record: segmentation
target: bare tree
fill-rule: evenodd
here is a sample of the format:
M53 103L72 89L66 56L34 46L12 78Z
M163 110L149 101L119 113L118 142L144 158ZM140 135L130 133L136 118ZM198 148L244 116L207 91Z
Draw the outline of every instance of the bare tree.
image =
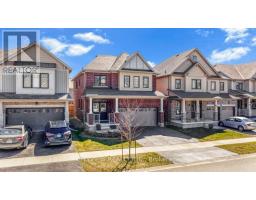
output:
M118 121L119 121L119 125L118 128L120 132L121 136L122 144L123 142L123 137L128 143L129 153L128 160L131 160L131 152L132 142L135 142L135 160L136 158L136 139L138 136L142 131L142 124L139 124L138 118L136 117L138 112L141 107L140 106L141 104L139 100L133 99L125 99L123 102L122 106L125 110L125 111L120 113ZM123 145L122 147L122 153L123 151ZM123 158L123 152L122 154L122 160Z

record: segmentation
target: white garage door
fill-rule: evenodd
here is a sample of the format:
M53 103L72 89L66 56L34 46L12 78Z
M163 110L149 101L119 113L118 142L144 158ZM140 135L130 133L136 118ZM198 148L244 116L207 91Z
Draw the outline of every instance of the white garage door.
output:
M220 114L221 118L220 116L221 120L222 120L226 119L235 115L232 114L234 114L233 107L229 106L230 107L226 106L228 107L223 107L221 111L221 116Z
M157 108L138 108L135 116L135 120L136 126L156 126L157 124ZM120 110L119 108L120 116L121 118L123 114L124 116L127 110L125 108L121 108Z

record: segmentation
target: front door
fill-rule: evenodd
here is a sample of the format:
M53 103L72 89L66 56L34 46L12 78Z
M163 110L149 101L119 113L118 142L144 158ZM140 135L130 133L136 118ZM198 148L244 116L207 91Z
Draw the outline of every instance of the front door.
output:
M94 102L93 105L93 113L98 114L99 114L100 118L100 122L102 123L107 122L108 118L107 111L107 106L106 102Z
M191 119L195 119L196 115L196 101L192 101L191 104Z

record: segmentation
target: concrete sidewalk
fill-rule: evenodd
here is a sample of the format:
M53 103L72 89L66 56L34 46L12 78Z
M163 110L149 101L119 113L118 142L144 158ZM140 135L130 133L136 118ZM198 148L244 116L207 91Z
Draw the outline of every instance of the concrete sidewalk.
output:
M21 166L34 165L52 163L72 161L76 161L82 159L98 158L99 157L114 156L121 155L121 149L114 150L98 151L89 152L71 153L52 155L44 156L30 157L3 159L0 160L0 168L14 167ZM220 145L251 142L256 142L256 137L251 137L249 138L234 139L204 142L199 142L179 144L173 145L164 146L144 147L140 147L136 149L137 153L158 152L175 151L179 150L183 150L203 148L212 147ZM124 149L124 154L128 154L128 149ZM134 154L134 147L132 151Z

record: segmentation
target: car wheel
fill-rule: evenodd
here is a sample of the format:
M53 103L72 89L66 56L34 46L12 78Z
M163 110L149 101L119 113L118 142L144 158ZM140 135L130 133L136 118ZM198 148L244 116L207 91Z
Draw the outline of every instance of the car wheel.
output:
M224 125L224 123L223 122L219 122L219 126L223 127Z
M238 130L242 132L244 131L244 130L243 126L238 126Z

